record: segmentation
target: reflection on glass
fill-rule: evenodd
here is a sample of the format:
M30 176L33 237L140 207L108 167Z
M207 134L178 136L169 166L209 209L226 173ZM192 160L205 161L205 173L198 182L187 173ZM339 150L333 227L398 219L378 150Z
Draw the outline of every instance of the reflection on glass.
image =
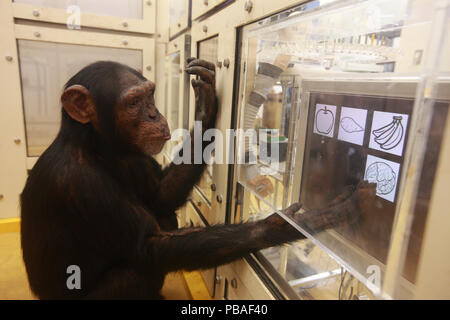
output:
M203 41L198 44L198 55L199 59L203 59L204 60L209 61L215 64L218 59L218 55L217 51L218 45L218 37L213 37L213 38ZM199 189L205 197L211 204L212 201L212 193L211 186L213 182L213 165L209 164L202 177L197 185ZM214 154L213 157L210 159L212 164Z
M22 89L28 156L39 156L51 143L59 130L61 112L60 99L61 91L68 79L85 66L99 60L108 60L120 62L136 69L142 70L142 52L135 50L106 48L52 43L23 40L18 40Z
M70 6L79 6L81 13L89 13L101 15L113 16L127 18L142 19L143 4L142 0L130 0L126 1L120 0L94 0L96 1L88 0L14 0L14 2L39 6L66 10Z
M403 169L407 162L405 151L411 138L411 122L415 115L414 107L418 80L424 69L424 63L432 34L433 8L427 0L365 1L336 2L320 9L325 1L313 1L243 28L242 58L246 65L241 74L243 85L239 94L241 136L238 140L238 181L248 195L242 201L252 201L249 212L240 213L243 218L258 219L300 200L305 210L325 207L348 186L365 180L377 183L375 202L360 212L362 218L357 224L340 226L329 232L318 233L302 225L297 228L314 237L318 250L322 250L353 271L345 277L336 263L326 268L313 268L315 274L331 272L341 291L350 277L356 277L376 293L382 286L393 225L401 199L399 189L402 183ZM432 128L438 130L430 135L415 214L400 291L407 297L414 282L435 168L448 106L445 101L441 107L438 102L433 110ZM301 287L296 279L310 276L306 269L314 264L298 258L303 249L301 242L293 246L262 251L293 288ZM442 54L439 71L448 71L449 62L448 55ZM447 33L441 49L447 47L450 39ZM405 75L415 81L405 81Z
M185 0L169 0L169 26L171 26L177 22L183 17L186 15L187 11L186 5L187 1Z

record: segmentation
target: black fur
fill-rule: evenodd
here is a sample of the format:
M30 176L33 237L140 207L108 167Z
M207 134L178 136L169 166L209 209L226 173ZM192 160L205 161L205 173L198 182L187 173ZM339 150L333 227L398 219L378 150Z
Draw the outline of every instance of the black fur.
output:
M121 141L114 126L114 107L120 87L119 80L124 71L140 75L130 68L111 62L98 62L83 69L68 82L66 87L76 84L85 86L93 96L104 135L100 135L90 124L82 124L75 121L63 110L61 129L56 139L40 158L30 173L21 197L22 215L22 241L23 255L31 289L41 299L145 298L158 299L165 275L171 271L207 268L230 262L253 251L304 237L282 220L274 216L259 222L246 224L205 228L188 228L176 230L177 222L174 211L185 203L188 195L204 170L205 165L189 165L171 166L164 171L152 157L127 150L125 141ZM66 270L69 265L78 265L81 270L81 290L69 290L66 286L67 275ZM215 125L215 111L213 118L208 121L207 128ZM218 109L217 105L208 107Z

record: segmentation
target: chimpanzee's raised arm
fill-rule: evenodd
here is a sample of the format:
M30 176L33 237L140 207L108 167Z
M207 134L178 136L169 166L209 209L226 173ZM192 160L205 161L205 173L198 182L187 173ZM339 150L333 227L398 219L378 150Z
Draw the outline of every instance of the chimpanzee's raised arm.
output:
M199 180L205 168L205 164L203 157L203 150L210 142L203 142L202 136L205 131L214 127L216 121L218 105L215 88L215 65L206 61L190 58L185 72L194 75L199 76L199 79L193 79L192 84L195 94L196 107L195 114L195 119L202 122L202 130L201 135L195 136L193 132L190 133L191 141L184 141L183 145L190 144L190 148L183 148L177 156L184 159L183 150L190 149L190 163L172 164L164 170L157 198L158 203L167 210L175 210L184 204L193 187ZM199 152L200 157L194 157L194 152ZM201 159L200 163L195 163L195 159ZM196 143L201 149L193 147Z

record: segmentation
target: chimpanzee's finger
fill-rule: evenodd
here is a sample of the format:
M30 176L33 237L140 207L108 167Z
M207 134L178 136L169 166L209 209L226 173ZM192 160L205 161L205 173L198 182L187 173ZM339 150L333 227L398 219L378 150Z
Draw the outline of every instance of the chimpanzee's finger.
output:
M196 88L200 87L205 90L207 90L211 89L211 84L209 84L206 82L202 80L197 80L193 79L191 83L192 83L193 87Z
M213 84L215 83L215 72L214 72L203 67L192 67L190 68L186 68L186 72L192 75L196 75L200 76L200 78L208 83Z
M191 58L187 58L187 64L191 63L193 61L197 59L194 57L189 57Z
M212 71L215 71L215 66L213 63L203 60L199 59L195 59L189 62L187 68L198 66L206 68Z
M293 204L292 205L285 209L285 214L293 214L300 210L302 208L302 204L298 202Z

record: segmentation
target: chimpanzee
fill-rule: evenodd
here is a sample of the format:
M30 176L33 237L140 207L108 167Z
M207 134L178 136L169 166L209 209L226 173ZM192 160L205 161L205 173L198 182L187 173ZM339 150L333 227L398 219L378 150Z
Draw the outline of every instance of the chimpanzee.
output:
M163 170L152 157L161 151L165 142L171 138L166 119L159 112L154 103L155 84L131 68L114 62L100 61L87 66L69 80L62 94L62 123L57 137L39 159L30 173L21 197L21 228L23 256L31 289L40 299L161 299L160 291L166 274L173 271L209 268L230 262L258 250L305 237L277 214L260 221L235 225L220 225L204 228L177 228L176 209L182 206L205 168L205 164L172 164ZM295 214L301 208L300 204L295 204L283 211L291 219L317 231L332 227L344 221L349 223L357 218L364 197L373 191L365 183L355 191L349 190L324 209ZM203 121L203 131L215 125L218 104L215 91L215 69L213 63L189 58L186 72L199 77L192 80L196 101L196 119ZM78 266L81 273L81 287L72 289L67 286L68 266Z

